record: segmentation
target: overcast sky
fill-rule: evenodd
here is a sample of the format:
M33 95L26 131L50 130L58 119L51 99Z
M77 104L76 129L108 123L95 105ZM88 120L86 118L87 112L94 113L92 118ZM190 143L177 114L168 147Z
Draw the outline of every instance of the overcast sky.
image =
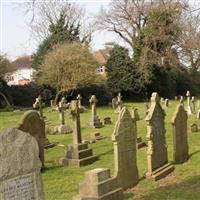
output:
M23 6L23 2L27 0L0 0L0 53L6 54L12 60L19 56L24 55L29 55L33 53L37 48L38 44L31 36L29 28L27 24L28 19L24 15L24 14L20 8L19 5ZM120 42L119 38L117 38L114 34L106 32L97 32L94 36L91 45L92 49L95 50L101 48L103 48L105 43L111 41ZM74 0L74 2L78 2L80 5L85 7L88 15L92 15L97 14L101 6L108 6L110 0ZM192 2L200 2L200 0L189 0ZM18 5L15 4L18 2Z
M27 24L28 19L19 7L19 5L23 6L23 0L0 0L1 6L1 11L0 9L1 17L1 21L0 19L1 27L0 31L1 37L0 52L7 55L12 60L19 56L24 55L29 55L33 53L37 48L38 44L31 36L30 30ZM94 34L93 40L91 44L92 49L95 50L101 48L103 48L105 43L111 41L119 41L113 34L106 32L98 32ZM108 6L110 0L88 1L79 0L77 1L80 5L84 6L88 15L93 15L97 13L102 6ZM16 2L20 2L20 4L16 5Z

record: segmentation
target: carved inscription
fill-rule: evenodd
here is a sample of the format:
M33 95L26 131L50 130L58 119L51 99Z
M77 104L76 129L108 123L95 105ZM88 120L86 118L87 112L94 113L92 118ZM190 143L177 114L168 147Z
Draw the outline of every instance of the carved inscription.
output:
M35 177L33 173L21 176L20 176L7 180L2 183L1 200L35 200L37 199L37 195Z

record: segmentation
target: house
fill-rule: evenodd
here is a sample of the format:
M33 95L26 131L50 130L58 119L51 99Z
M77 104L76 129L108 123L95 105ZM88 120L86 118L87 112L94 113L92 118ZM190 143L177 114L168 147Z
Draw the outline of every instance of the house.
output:
M105 76L106 76L106 68L105 66L109 57L109 53L108 50L104 49L101 49L99 50L95 52L94 51L94 56L97 62L98 62L97 73L98 74Z
M31 66L32 59L31 56L23 56L16 59L16 60L11 63L10 67L9 67L5 76L5 79L8 85L24 85L28 84L33 80L33 76L34 70Z

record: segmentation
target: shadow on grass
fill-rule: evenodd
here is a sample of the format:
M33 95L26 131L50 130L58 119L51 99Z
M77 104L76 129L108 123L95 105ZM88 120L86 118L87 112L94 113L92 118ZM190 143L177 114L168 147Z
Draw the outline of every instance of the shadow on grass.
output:
M162 186L152 190L147 194L138 194L135 192L133 192L133 196L135 196L135 197L131 199L140 200L188 200L190 199L195 200L199 200L200 198L200 175L196 176L194 176L184 181L171 184L170 185ZM131 196L128 196L124 199L130 199Z
M62 166L58 165L53 165L51 166L45 166L44 172L56 169L62 168Z
M189 159L190 158L195 155L195 154L200 153L200 150L198 150L194 152L189 155Z

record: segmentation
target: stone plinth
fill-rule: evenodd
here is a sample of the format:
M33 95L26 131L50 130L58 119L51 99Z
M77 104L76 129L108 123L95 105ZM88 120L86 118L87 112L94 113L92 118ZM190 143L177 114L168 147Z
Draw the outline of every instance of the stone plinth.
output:
M97 160L97 156L93 155L92 150L93 149L88 148L88 144L75 144L71 145L68 145L68 147L66 151L65 157L60 159L60 164L65 165L72 167L79 167L87 165L92 163L96 161Z
M72 200L123 200L123 194L122 190L119 186L117 180L117 178L111 178L110 174L110 170L106 168L100 168L92 170L91 170L85 173L85 178L84 182L81 183L79 189L79 195L75 196Z

